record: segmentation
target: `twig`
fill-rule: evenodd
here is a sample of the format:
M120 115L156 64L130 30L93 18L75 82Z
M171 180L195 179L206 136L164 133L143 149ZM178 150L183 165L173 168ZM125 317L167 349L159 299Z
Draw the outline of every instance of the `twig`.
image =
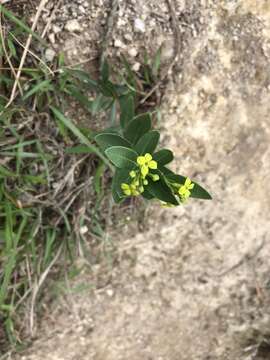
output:
M43 31L41 36L42 40L45 36L55 16L55 14L60 5L62 1L63 0L59 0L57 4L55 6L52 12L50 17L49 18Z
M39 57L33 52L29 49L28 48L28 53L38 60L42 65L47 68L50 73L54 76L54 73L46 63ZM17 39L15 35L10 32L9 34L13 37L13 38L21 47L25 49L25 45L24 45ZM22 66L21 70L22 72L23 68ZM18 70L20 69L19 67Z
M173 57L170 64L169 65L166 72L157 83L147 94L140 102L140 104L144 104L147 99L161 86L173 69L179 57L180 48L179 43L180 45L180 34L175 14L175 0L166 0L167 4L170 14L174 39L174 52Z
M222 277L222 276L226 275L232 271L233 271L242 265L245 261L249 261L256 257L261 250L264 246L265 242L265 238L264 238L261 243L258 247L253 254L248 253L243 256L237 263L228 269L224 271L217 275L218 277Z
M10 98L8 102L4 108L8 108L11 104L15 98L17 88L21 74L29 49L32 39L32 34L30 34L27 39L24 51L22 55L20 63L18 72L17 72L14 84L12 90ZM41 0L36 13L31 29L33 31L34 31L38 22L40 16L47 2L47 0Z
M12 74L13 74L15 79L16 79L16 72L14 67L11 61L6 48L4 36L3 32L2 21L2 17L0 13L0 36L3 49L5 56L6 59L9 65L9 68L7 69L11 70ZM18 81L18 86L21 94L22 96L23 92L20 84ZM2 67L3 65L3 60L1 56L0 66Z

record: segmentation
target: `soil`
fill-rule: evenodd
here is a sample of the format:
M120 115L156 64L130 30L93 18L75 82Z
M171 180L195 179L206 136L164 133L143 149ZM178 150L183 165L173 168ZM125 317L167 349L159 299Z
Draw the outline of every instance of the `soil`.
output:
M142 60L143 48L152 54L163 44L162 68L165 73L178 47L178 58L169 77L166 93L160 110L162 115L160 125L165 146L173 149L176 155L175 169L205 185L213 195L213 201L190 201L187 205L167 210L154 203L145 212L144 227L139 230L127 219L106 237L104 245L113 241L117 250L89 270L84 269L48 309L32 347L15 359L28 360L138 360L257 360L270 359L270 280L269 276L270 160L270 5L268 0L176 0L173 13L165 0L120 0L111 2L99 0L77 1L62 1L49 32L64 28L51 38L55 50L64 49L70 62L84 61L93 56L104 40L109 57L116 60L120 53L125 53L136 69ZM71 32L65 25L76 18L80 27ZM78 15L81 4L82 14Z

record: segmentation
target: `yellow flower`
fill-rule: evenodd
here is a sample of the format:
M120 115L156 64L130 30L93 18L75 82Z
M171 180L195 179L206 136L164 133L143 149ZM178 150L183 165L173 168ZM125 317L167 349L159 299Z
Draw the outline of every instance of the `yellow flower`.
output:
M180 196L182 202L186 201L190 196L191 194L190 189L191 191L194 187L194 183L188 178L187 177L183 186L182 184L178 190L178 193Z
M141 173L144 179L146 176L149 172L149 167L148 169L147 165L142 165L141 168Z
M151 169L157 169L157 162L153 160L151 160L150 162L149 160L148 167Z
M129 172L129 174L131 178L135 178L136 176L136 172L133 170Z
M152 159L152 158L151 154L147 153L144 155L145 160L147 163L151 161Z
M140 167L141 173L143 178L144 178L148 175L149 171L149 169L157 169L157 162L153 160L152 159L152 155L148 153L147 153L143 156L138 156L137 158L137 162Z
M187 177L185 181L185 182L184 186L189 190L193 189L194 187L194 183L192 183L192 181Z
M123 192L126 196L130 196L132 193L132 191L130 185L126 184L127 183L122 183L121 186L121 190L122 188Z
M124 190L128 190L130 187L128 184L124 183L121 184L121 189Z
M143 166L141 165L145 165L146 161L144 156L139 156L138 158L137 156L137 161L138 165Z

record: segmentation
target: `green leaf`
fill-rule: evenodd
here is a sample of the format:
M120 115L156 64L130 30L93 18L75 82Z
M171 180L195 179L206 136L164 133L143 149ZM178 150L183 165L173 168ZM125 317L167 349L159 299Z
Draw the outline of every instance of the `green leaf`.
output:
M146 187L145 186L144 192L141 194L145 199L150 200L154 198L154 196L148 191Z
M110 80L104 81L103 80L99 82L99 86L100 90L105 97L116 98L117 98L117 92L113 83Z
M132 169L136 167L137 166L136 161L138 154L133 150L132 149L121 146L114 146L107 148L105 151L105 153L110 160L116 167L121 168Z
M140 156L142 154L148 153L152 154L154 151L159 141L160 135L160 134L158 131L154 130L152 130L143 135L136 144L134 148Z
M89 153L93 153L93 149L86 145L79 145L74 147L68 148L66 149L65 152L71 154L80 154Z
M110 117L109 115L111 126L115 126L117 117L117 101L115 101L117 100L113 101L110 111Z
M74 78L78 79L80 83L85 85L91 90L97 91L99 88L98 83L89 76L85 71L77 69L65 69L64 71Z
M79 139L82 144L87 145L90 151L91 150L98 156L107 164L111 167L108 161L107 160L97 147L93 145L85 135L73 124L71 120L66 117L56 108L52 106L50 108L58 120L66 127Z
M89 100L87 96L83 95L79 90L78 92L78 87L73 85L68 85L67 87L66 85L66 90L69 95L73 97L90 112L92 112L92 109L93 101Z
M95 140L102 149L104 151L108 148L114 146L122 146L126 148L131 148L131 144L125 139L119 135L118 134L110 133L102 133L95 136Z
M145 113L140 115L139 115L132 120L128 125L124 133L125 138L131 142L132 144L136 144L143 135L149 131L150 131L151 127L151 117L149 113Z
M167 203L169 203L175 205L179 205L179 203L173 194L171 189L167 184L162 175L161 174L160 180L155 182L148 178L148 184L146 188L149 193L156 198Z
M11 37L8 37L7 40L8 47L10 51L11 56L15 58L17 58L17 56L16 47L15 47Z
M126 77L127 79L127 83L132 87L135 89L136 89L136 79L131 67L124 55L122 55L121 58L124 65L127 73Z
M206 190L201 186L192 180L192 184L193 182L195 186L194 187L191 191L191 193L190 197L195 198L207 200L211 200L213 198L212 197L208 192L207 190ZM165 176L170 181L176 182L180 184L184 184L187 177L173 173L170 169L164 167L160 169Z
M167 149L161 149L153 155L153 159L158 162L159 165L165 165L169 163L173 160L174 157L172 151L171 151Z
M0 178L3 177L15 177L17 176L16 173L14 173L7 169L7 168L0 164Z
M162 46L160 46L155 55L152 65L152 72L155 77L157 77L159 72L161 60L161 56Z
M94 176L94 187L97 195L99 196L101 195L103 191L102 184L102 178L106 168L104 163L101 161L98 166L96 170L96 172Z
M50 80L45 80L38 83L34 86L23 96L23 100L25 100L31 96L38 92L44 92L52 89L51 82Z
M110 106L111 108L112 103L112 99L106 97L101 94L99 94L92 103L92 114L94 115L101 111L106 111Z
M57 119L61 121L82 143L90 147L94 147L88 139L87 137L82 134L82 133L72 121L66 117L57 109L52 106L50 107Z
M116 203L120 203L124 198L125 197L122 191L121 186L122 183L126 183L128 181L129 177L129 171L125 169L116 169L112 182L112 194L113 198Z
M110 68L109 70L109 65L107 59L104 58L101 65L101 77L103 82L107 82L109 78Z
M30 34L41 43L45 46L47 47L47 45L45 41L38 35L29 28L26 24L16 17L13 13L8 10L2 5L0 3L0 15L1 13L1 12L11 21L17 25L26 32Z
M135 109L134 99L133 95L129 94L123 96L119 98L120 108L120 123L123 130L134 117L135 111Z

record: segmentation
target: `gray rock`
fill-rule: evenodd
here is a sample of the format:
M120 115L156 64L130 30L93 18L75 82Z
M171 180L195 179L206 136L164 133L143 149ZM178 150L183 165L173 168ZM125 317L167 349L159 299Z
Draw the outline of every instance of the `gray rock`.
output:
M56 54L56 53L53 49L49 48L47 48L45 52L45 57L46 61L51 62L53 61Z
M134 22L134 28L136 32L140 32L144 33L145 31L145 25L144 21L140 20L142 19L136 18Z
M82 28L78 21L79 20L74 19L72 20L67 21L66 26L65 24L65 29L70 32L81 32L82 30Z

